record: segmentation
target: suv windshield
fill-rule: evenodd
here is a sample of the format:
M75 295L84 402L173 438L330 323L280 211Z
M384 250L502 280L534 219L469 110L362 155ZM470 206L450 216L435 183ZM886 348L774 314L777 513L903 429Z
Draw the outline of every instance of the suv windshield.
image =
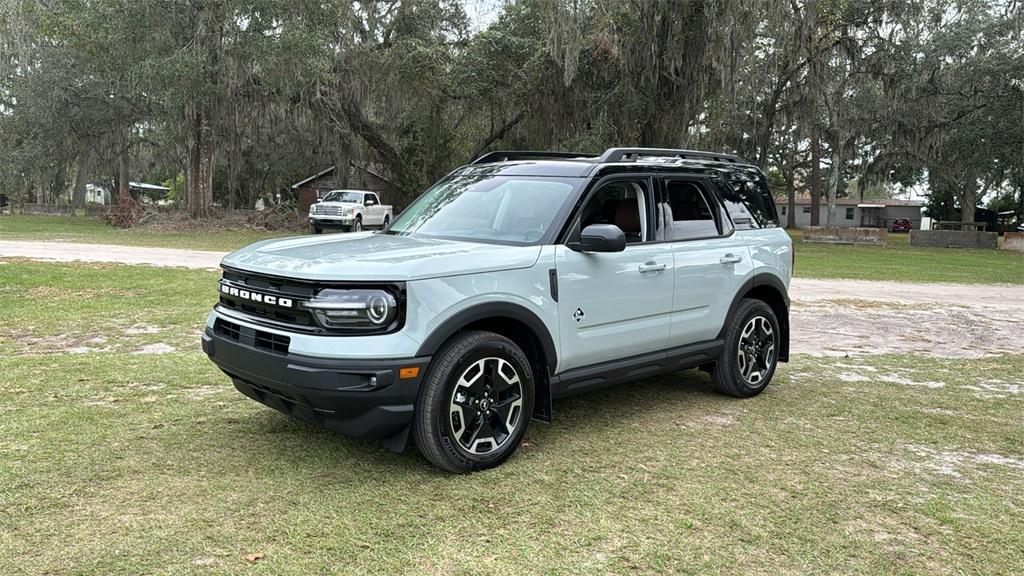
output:
M340 202L361 203L363 200L363 194L358 192L342 191L331 191L323 199L324 202Z
M398 217L387 231L391 234L416 235L487 242L526 245L541 241L575 187L577 180L570 178L532 177L518 176L474 175L452 177L440 182L421 196Z

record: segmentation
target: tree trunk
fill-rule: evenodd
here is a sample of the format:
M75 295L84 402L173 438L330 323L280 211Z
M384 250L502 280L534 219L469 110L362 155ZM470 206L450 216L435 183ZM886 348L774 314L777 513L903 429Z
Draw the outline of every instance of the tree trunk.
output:
M817 127L813 125L811 135L811 154L810 187L811 213L810 226L820 226L820 141Z
M228 211L232 212L236 209L237 186L238 175L237 172L237 162L233 158L228 165L228 200L227 207Z
M55 204L65 197L66 171L66 166L62 160L58 166L56 171L53 176L51 183L50 194L49 194Z
M787 188L787 217L786 228L796 228L796 217L795 219L796 205L795 200L796 196L795 175L795 169L791 168L788 173L786 178Z
M348 128L362 139L379 157L381 162L387 167L389 175L397 189L394 193L393 204L404 204L419 188L416 172L409 164L406 157L398 149L366 115L351 88L346 86L341 88L338 93L331 98L335 107L344 117ZM334 117L335 123L343 125L338 118Z
M974 225L975 221L975 210L978 192L976 179L972 176L965 179L961 201L961 229L964 231L972 231L976 229Z
M208 218L212 216L212 182L214 165L213 150L213 128L208 113L201 111L196 113L193 126L194 131L190 154L191 173L189 177L189 204L188 209L191 216L197 219Z
M194 171L193 152L193 147L191 144L187 146L185 164L185 176L183 184L183 188L179 203L179 211L188 212L191 204L191 197L193 186Z
M130 204L131 199L129 169L129 148L127 140L127 136L123 136L122 140L119 144L118 157L118 162L117 203L120 205Z
M350 137L344 136L340 139L336 157L335 168L335 175L339 188L348 188L350 177L350 166L352 159Z
M86 191L88 176L88 163L85 151L79 154L75 179L72 202L75 209L84 209L86 204Z
M827 191L827 218L826 222L828 227L834 227L836 224L836 202L842 162L842 146L839 142L832 146L831 157L832 164L830 168L829 179Z

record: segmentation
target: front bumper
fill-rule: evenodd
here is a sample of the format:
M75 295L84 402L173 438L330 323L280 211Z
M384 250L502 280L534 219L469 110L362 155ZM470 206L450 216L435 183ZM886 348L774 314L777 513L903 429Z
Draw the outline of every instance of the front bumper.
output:
M244 326L235 340L208 328L201 338L203 350L218 367L231 378L236 388L245 395L283 413L355 438L385 440L388 447L398 450L404 444L413 415L416 396L430 358L354 360L326 359L283 353L257 347L257 331ZM418 375L412 378L400 378L399 369L418 366Z
M309 216L308 219L310 223L323 227L334 226L350 226L354 221L354 217L328 216L323 216L317 215L315 216Z

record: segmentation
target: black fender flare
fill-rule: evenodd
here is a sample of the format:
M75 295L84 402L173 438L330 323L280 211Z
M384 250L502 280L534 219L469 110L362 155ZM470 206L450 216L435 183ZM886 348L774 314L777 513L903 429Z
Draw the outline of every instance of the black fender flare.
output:
M718 338L724 338L725 331L734 314L736 309L746 294L755 288L767 286L775 290L781 295L784 305L781 315L777 309L776 314L782 334L780 336L780 350L778 355L779 361L788 361L790 348L790 328L789 317L790 299L786 287L781 278L774 274L766 272L762 272L753 275L745 281L736 292L730 306Z
M450 337L466 326L481 320L496 319L507 319L517 321L529 329L539 344L549 371L553 371L557 363L557 349L551 335L543 321L533 312L524 306L509 302L487 302L471 306L456 313L442 322L421 344L416 354L418 356L433 356Z

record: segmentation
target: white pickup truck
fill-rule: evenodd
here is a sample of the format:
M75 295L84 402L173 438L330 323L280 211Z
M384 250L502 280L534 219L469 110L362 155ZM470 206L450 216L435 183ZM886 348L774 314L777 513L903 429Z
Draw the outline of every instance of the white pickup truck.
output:
M368 191L352 190L332 190L310 207L308 215L311 233L320 234L324 228L339 227L356 232L360 231L365 227L387 227L393 217L392 205L382 205L376 193Z

